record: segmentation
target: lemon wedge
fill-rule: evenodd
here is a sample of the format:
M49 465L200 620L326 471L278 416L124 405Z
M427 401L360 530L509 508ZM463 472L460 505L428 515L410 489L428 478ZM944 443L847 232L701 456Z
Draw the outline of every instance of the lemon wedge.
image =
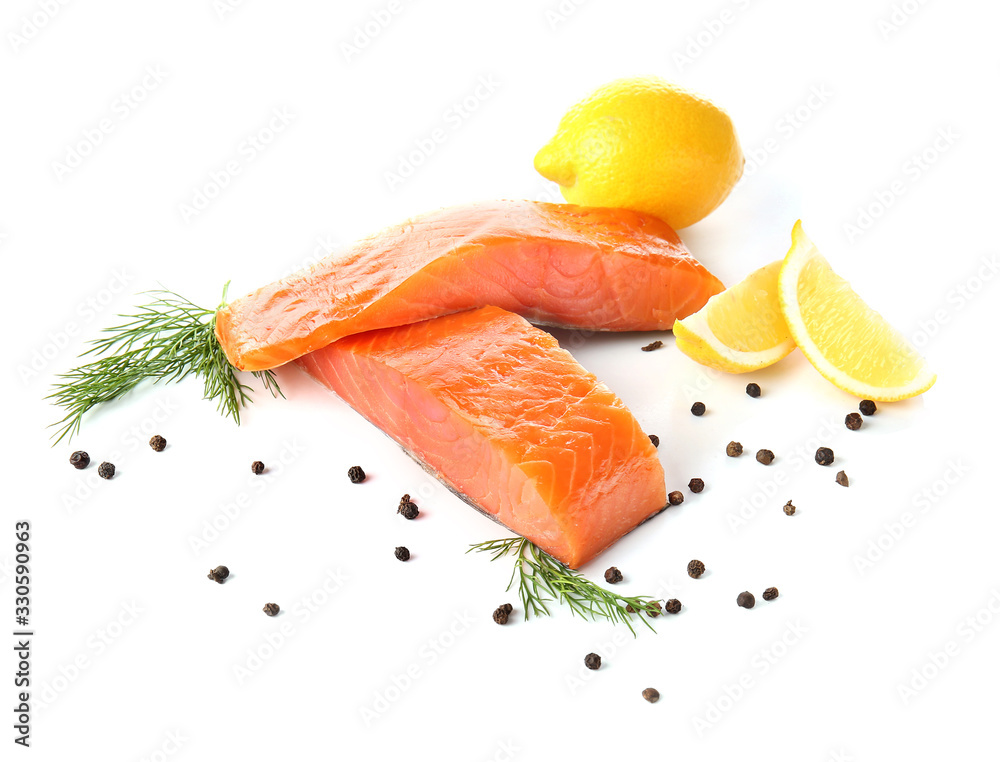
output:
M934 384L936 377L913 346L877 312L867 305L851 288L848 282L836 274L804 232L799 220L792 230L792 245L782 264L778 278L778 288L781 311L793 338L811 364L828 380L839 388L858 397L881 401L891 401L909 398L924 392Z
M789 354L795 347L795 343L786 325L778 299L778 276L784 262L778 260L756 270L739 283L710 298L701 310L681 320L675 321L673 328L676 344L680 350L701 364L727 372L738 373L752 371L771 365Z

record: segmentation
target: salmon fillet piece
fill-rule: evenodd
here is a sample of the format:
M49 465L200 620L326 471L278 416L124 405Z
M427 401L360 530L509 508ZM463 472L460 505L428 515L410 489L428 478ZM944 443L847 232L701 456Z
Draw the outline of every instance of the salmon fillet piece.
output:
M324 259L308 270L270 284L218 311L215 333L230 362L239 369L253 371L276 367L354 333L416 322L446 314L489 305L502 307L540 324L608 331L668 330L675 320L699 310L711 296L723 290L722 284L697 261L667 224L652 216L626 210L524 201L499 201L451 208L424 215L354 244L347 252Z
M347 337L296 360L300 366L400 444L418 462L475 507L571 567L578 568L666 505L665 476L653 445L622 401L564 350L552 336L513 314L493 306L399 327L383 329Z

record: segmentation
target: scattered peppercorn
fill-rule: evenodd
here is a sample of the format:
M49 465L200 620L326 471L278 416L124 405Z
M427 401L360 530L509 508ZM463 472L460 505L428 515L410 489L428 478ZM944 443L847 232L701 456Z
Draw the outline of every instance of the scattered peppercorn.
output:
M86 468L90 462L90 458L88 453L84 451L74 451L70 457L70 463L78 470Z
M743 451L743 448L740 442L731 441L726 448L726 454L731 457L737 457L741 455Z
M821 447L816 450L815 459L816 463L823 466L827 466L834 462L834 452L829 448L825 447Z
M840 485L845 487L849 487L849 479L846 474L842 469L837 474L835 478L836 482Z
M873 416L877 409L875 402L871 400L862 400L859 405L859 409L862 414L866 416Z
M665 609L669 614L678 614L681 610L682 606L681 602L677 599L670 599L666 602Z
M649 438L654 447L658 448L660 441L658 436L654 434L649 434Z
M863 420L861 415L859 413L851 412L845 418L845 425L850 430L855 431L861 428Z
M611 584L615 584L623 580L623 575L617 567L612 566L606 570L604 577L607 583Z
M663 342L659 340L656 340L647 345L644 346L640 349L645 352L649 352L660 348L663 346Z
M628 613L632 614L636 613L635 609L630 605L632 604L627 604L625 609Z
M492 617L495 622L500 625L505 625L508 621L510 612L503 606L499 606L493 613Z
M646 611L647 615L651 618L655 618L660 616L661 614L662 607L659 601L650 601L647 606Z
M746 394L753 398L758 398L761 394L761 390L758 384L754 383L749 383L746 388Z
M408 561L410 557L410 553L408 549L404 546L399 546L395 548L395 556L398 560L403 561Z
M754 607L755 603L755 597L748 591L744 591L737 596L737 604L741 607L749 609Z
M110 480L115 476L116 470L114 464L107 462L102 462L98 469L98 475L102 478Z
M699 560L691 560L687 567L687 572L690 577L697 579L705 572L706 568L703 562Z
M504 603L506 604L502 604L499 608L503 609L508 615L513 612L513 606L509 603Z
M258 475L262 474L265 469L264 463L260 461L254 461L251 465L251 470L253 474Z
M280 609L279 605L274 603L266 603L263 608L263 612L270 617L274 617L279 613Z
M352 466L348 471L348 476L351 482L355 484L361 483L365 481L366 475L363 469L359 466Z
M756 454L756 460L763 465L770 465L773 461L775 456L774 456L773 452L767 449L760 449Z
M791 499L783 506L784 513L789 516L794 515L796 511L796 507L793 505Z
M703 480L699 478L692 478L689 482L688 486L692 493L699 493L703 491L705 484Z
M769 587L763 592L762 596L765 601L769 601L774 599L778 597L779 593L777 587Z
M696 402L692 405L691 410L692 414L696 416L702 416L706 411L706 406L701 402Z
M591 670L598 670L602 664L602 659L597 653L590 653L585 656L585 666Z
M221 565L211 570L208 574L208 579L209 579L221 584L227 579L230 573L227 567L223 565Z
M419 515L419 511L418 507L407 499L406 501L401 501L396 512L403 516L406 520L413 520Z
M167 442L165 438L160 435L155 435L149 440L149 444L152 449L157 452L161 452L165 449Z
M647 688L642 691L642 697L646 700L651 703L655 703L659 700L660 694L656 689L652 688Z
M683 502L684 498L683 494L679 491L671 491L668 495L668 500L669 504L675 506L680 504Z

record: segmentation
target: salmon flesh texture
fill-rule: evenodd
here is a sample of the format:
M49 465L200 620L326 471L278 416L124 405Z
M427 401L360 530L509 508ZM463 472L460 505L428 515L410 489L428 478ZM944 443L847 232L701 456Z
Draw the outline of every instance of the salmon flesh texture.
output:
M270 284L222 308L217 314L216 335L230 362L241 370L262 370L278 366L350 335L374 329L397 326L486 305L499 306L540 324L595 330L622 331L668 330L675 320L699 310L723 285L689 253L674 231L658 218L633 211L525 201L497 201L450 208L424 215L357 243L344 253L328 257L307 270Z
M390 436L426 468L475 507L574 569L581 566L666 505L665 476L654 447L624 403L565 351L553 337L514 314L493 306L351 336L297 359L299 365Z

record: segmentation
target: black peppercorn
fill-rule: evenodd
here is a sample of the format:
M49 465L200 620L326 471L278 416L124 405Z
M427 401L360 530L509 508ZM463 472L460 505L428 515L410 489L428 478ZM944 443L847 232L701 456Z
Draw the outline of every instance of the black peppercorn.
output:
M845 426L850 430L855 431L861 428L863 420L861 415L859 413L851 412L845 418Z
M410 557L410 553L408 549L404 546L399 546L395 548L395 556L398 560L403 561L408 561Z
M258 475L262 474L265 469L264 463L260 461L254 461L251 465L251 470L253 474Z
M641 349L642 351L647 352L655 350L660 348L663 346L663 342L659 340L656 340L647 345L643 346Z
M770 465L773 461L775 456L774 456L773 452L767 449L760 449L756 455L756 460L763 465Z
M279 613L280 609L279 604L271 603L266 603L263 608L263 612L270 617L274 617Z
M590 653L585 656L584 662L587 668L591 670L598 670L602 664L602 659L597 653Z
M816 463L823 466L827 466L834 462L834 452L829 448L825 447L821 447L816 450L815 459Z
M859 409L862 414L866 416L873 416L877 409L875 402L871 400L863 400L859 405Z
M86 468L90 462L90 458L88 453L84 451L74 451L70 457L70 462L77 470Z
M649 434L649 438L654 447L658 448L660 441L658 436L654 434Z
M630 605L632 604L627 604L625 608L626 612L632 614L636 613L635 609Z
M159 435L155 435L149 440L149 444L152 449L157 452L162 452L165 448L167 443L164 437Z
M845 487L849 487L849 480L844 470L840 470L837 474L835 478L837 484Z
M688 563L687 572L689 576L696 579L703 575L706 569L704 563L699 560L693 560Z
M509 615L513 610L513 606L509 603L504 603L499 608Z
M754 383L749 383L746 387L746 394L753 398L758 398L761 394L761 390L758 384Z
M682 606L681 602L677 599L670 599L666 602L665 609L669 614L678 614L681 610Z
M793 505L791 499L783 506L784 513L789 516L794 515L796 511L796 507Z
M407 499L406 501L401 501L396 512L403 516L406 520L413 520L419 515L419 511L418 507Z
M696 416L702 416L706 411L706 407L703 403L699 401L694 403L691 408L691 413Z
M509 617L509 613L502 607L498 607L493 613L492 617L497 624L504 625L508 622Z
M646 611L647 615L651 618L655 618L660 616L662 608L660 602L656 601L651 601L647 604Z
M209 579L221 584L227 579L230 573L226 566L221 565L211 570L208 574L208 579Z
M352 466L348 471L348 477L352 483L357 484L364 482L366 478L366 475L363 469L359 466Z
M659 700L660 694L656 689L652 688L647 688L642 691L642 697L646 700L651 703L655 703Z
M692 493L699 493L703 491L705 484L703 480L699 478L692 478L689 482L688 486Z
M669 504L675 506L680 504L683 502L684 498L683 494L679 491L671 491L668 495L668 500Z
M102 478L110 480L115 476L116 470L114 464L107 462L102 462L98 469L98 475Z
M753 594L748 591L743 591L737 598L737 604L741 607L749 609L754 607L755 601Z
M778 597L778 589L774 587L769 587L763 592L762 596L765 601L769 601L774 599Z
M617 567L612 566L606 570L604 577L607 583L611 584L615 584L623 580L623 575Z
M731 441L726 448L726 454L731 457L737 457L742 454L743 450L741 443L735 441Z

